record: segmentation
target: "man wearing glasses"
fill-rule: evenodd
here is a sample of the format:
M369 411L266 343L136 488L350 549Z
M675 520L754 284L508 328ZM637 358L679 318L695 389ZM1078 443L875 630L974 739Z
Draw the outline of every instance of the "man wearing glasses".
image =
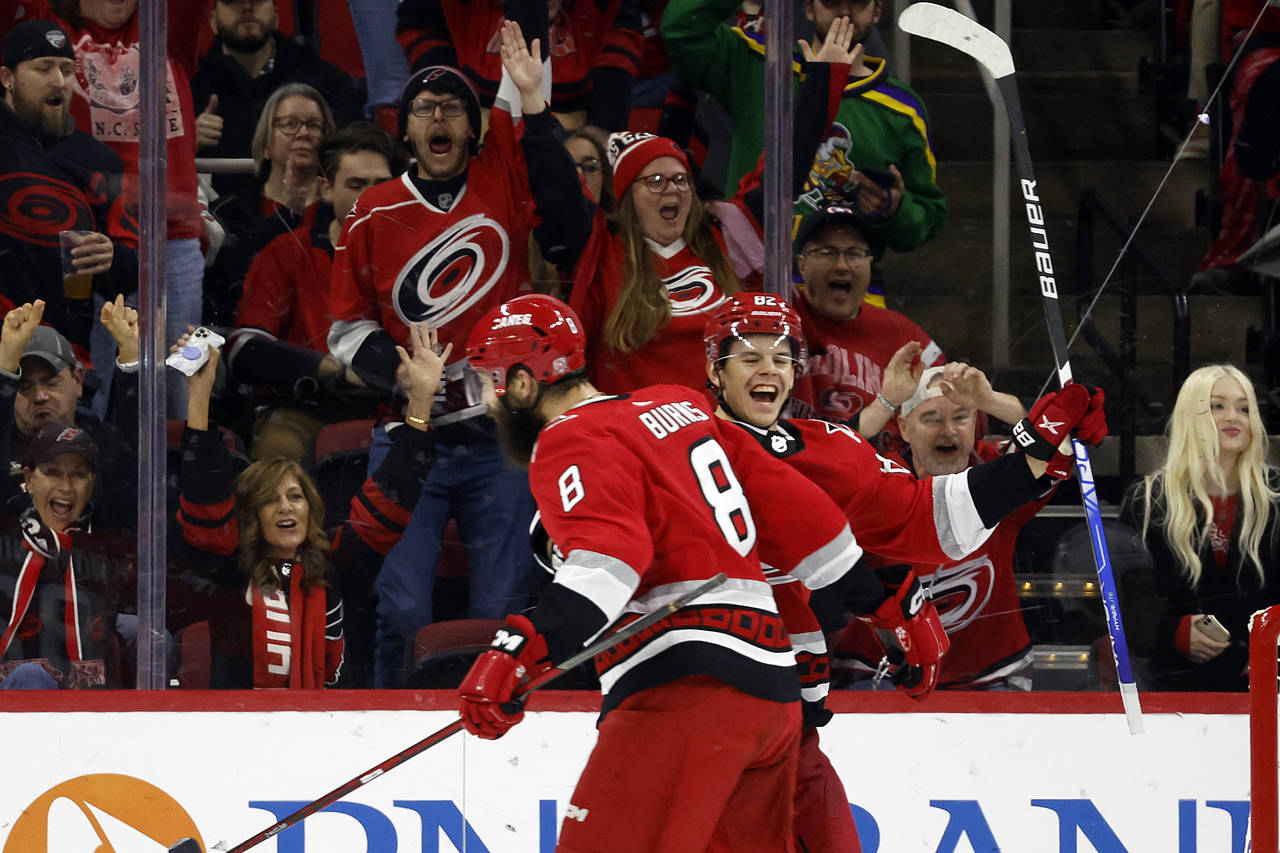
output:
M441 65L421 69L410 78L401 97L398 135L417 161L400 178L366 189L349 216L335 250L329 306L334 319L328 337L329 351L371 387L395 392L400 362L395 345L408 346L410 325L424 323L459 355L475 323L491 308L530 290L527 250L536 212L557 210L556 228L580 212L579 230L586 233L590 223L578 182L547 186L544 174L526 169L526 158L535 147L545 156L569 157L551 132L552 119L541 93L542 66L536 40L531 54L516 24L503 28L503 61L511 58L500 104L490 113L489 128L480 147L481 107L475 91L459 70ZM442 425L432 419L438 458L400 544L390 552L379 575L378 686L398 686L406 649L417 630L433 621L434 568L441 550L441 534L452 516L466 550L470 585L469 617L500 617L524 608L532 560L526 539L534 508L526 474L504 464L492 420L481 416ZM391 445L382 425L374 429L369 466L376 467ZM518 143L515 122L520 116L523 110L523 129Z
M865 302L871 276L873 259L882 251L882 244L870 236L866 222L849 207L826 206L803 219L795 239L802 298L793 301L802 318L810 353L807 372L796 384L795 415L852 424L870 438L886 425L893 429L892 415L915 388L907 388L901 399L889 399L881 392L885 372L892 359L904 360L908 368L917 359L925 367L944 364L944 353L928 334L903 314Z

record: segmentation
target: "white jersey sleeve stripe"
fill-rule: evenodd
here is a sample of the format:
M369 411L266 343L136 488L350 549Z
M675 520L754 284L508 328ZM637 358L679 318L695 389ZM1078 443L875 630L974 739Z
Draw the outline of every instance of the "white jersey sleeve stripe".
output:
M819 589L827 586L841 578L861 557L863 552L847 526L833 540L804 558L790 573L811 589Z
M969 488L967 471L958 474L940 475L932 478L934 521L940 547L951 559L960 559L971 553L989 538L994 528L985 528Z
M639 575L634 569L624 562L613 557L595 552L579 549L569 553L556 573L554 582L564 586L595 604L605 615L605 623L611 623L623 612L639 585Z
M367 337L374 332L381 330L381 326L374 319L362 319L353 321L335 321L331 326L327 340L331 354L345 366L350 367L354 357Z

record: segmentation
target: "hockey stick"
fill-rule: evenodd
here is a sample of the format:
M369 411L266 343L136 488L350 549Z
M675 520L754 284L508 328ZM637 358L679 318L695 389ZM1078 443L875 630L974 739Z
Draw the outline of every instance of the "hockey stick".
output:
M285 817L270 827L231 848L225 853L242 853L269 839L410 759L462 730L464 722L459 718ZM720 586L728 577L721 572L659 608L599 639L563 662L518 686L511 701L520 704L534 691L543 687L560 676L608 649L632 637L687 605L700 596ZM169 848L169 853L202 853L199 843L190 838L184 838Z
M1041 295L1060 384L1064 385L1072 379L1067 340L1064 331L1042 205L1037 193L1024 120L1016 85L1014 63L1008 46L1000 37L954 9L927 2L910 4L898 17L898 25L904 32L944 43L972 57L992 75L1005 103L1035 259ZM1130 664L1125 635L1087 447L1075 438L1071 439L1092 546L1125 715L1131 734L1145 731L1140 703Z

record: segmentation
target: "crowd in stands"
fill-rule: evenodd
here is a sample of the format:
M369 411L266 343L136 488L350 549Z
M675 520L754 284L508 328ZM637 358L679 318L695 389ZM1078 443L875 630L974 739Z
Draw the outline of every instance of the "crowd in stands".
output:
M533 442L504 444L463 352L479 319L520 294L548 294L573 307L587 337L586 372L595 388L613 395L660 383L689 386L732 418L787 437L785 417L810 418L876 449L884 468L924 479L959 474L999 460L1032 402L993 388L984 371L945 356L946 328L927 331L885 303L884 254L927 251L948 220L924 100L865 47L887 21L883 0L804 0L810 30L797 42L793 117L794 275L785 293L803 330L791 355L757 365L730 396L707 328L736 298L763 289L764 26L759 7L736 0L349 0L366 76L354 78L281 29L274 0L169 0L166 138L165 339L180 353L201 324L226 337L192 376L166 369L170 497L169 592L175 680L183 641L207 631L205 670L196 687L397 687L413 682L418 633L440 619L496 620L528 609L547 582L554 542L535 555L536 509L525 469ZM0 688L129 686L135 630L139 360L139 16L137 0L0 0L0 205L0 436L6 461L0 582ZM1134 642L1151 657L1151 688L1244 690L1248 613L1280 601L1280 473L1268 466L1256 392L1246 374L1222 364L1188 378L1171 416L1169 460L1126 493L1121 515L1149 549L1159 599L1136 603L1158 614L1152 635ZM951 638L941 688L1031 690L1033 647L1014 578L1017 535L1071 475L1051 462L1032 499L1002 519L982 548L960 560L911 562ZM857 620L828 635L835 686L876 685L879 641ZM536 436L529 411L498 408L508 436ZM872 566L905 560L887 545ZM1240 162L1262 175L1254 148ZM465 594L450 599L465 564ZM80 232L65 252L60 233Z

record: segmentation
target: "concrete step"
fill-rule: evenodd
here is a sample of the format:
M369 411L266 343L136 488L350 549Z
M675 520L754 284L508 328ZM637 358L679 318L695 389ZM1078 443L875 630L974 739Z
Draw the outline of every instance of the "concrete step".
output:
M1042 198L1048 199L1056 215L1073 216L1084 191L1093 188L1100 190L1107 202L1131 223L1136 222L1153 196L1154 202L1144 225L1144 236L1152 229L1170 228L1188 230L1195 228L1195 196L1197 191L1211 188L1213 175L1209 160L1180 160L1170 172L1168 161L1102 161L1088 160L1035 162L1035 175ZM993 203L991 193L992 167L990 162L949 161L938 164L938 182L946 194L952 221L990 222ZM1016 176L1010 187L1011 210L1020 214L1021 194L1017 187Z
M1145 96L1121 94L1067 93L1063 94L1041 94L1024 99L1023 108L1032 161L1078 159L1152 160L1160 158L1160 144L1154 100ZM985 95L940 92L923 96L930 116L930 132L935 153L939 160L977 160L989 157L992 134L992 109Z

